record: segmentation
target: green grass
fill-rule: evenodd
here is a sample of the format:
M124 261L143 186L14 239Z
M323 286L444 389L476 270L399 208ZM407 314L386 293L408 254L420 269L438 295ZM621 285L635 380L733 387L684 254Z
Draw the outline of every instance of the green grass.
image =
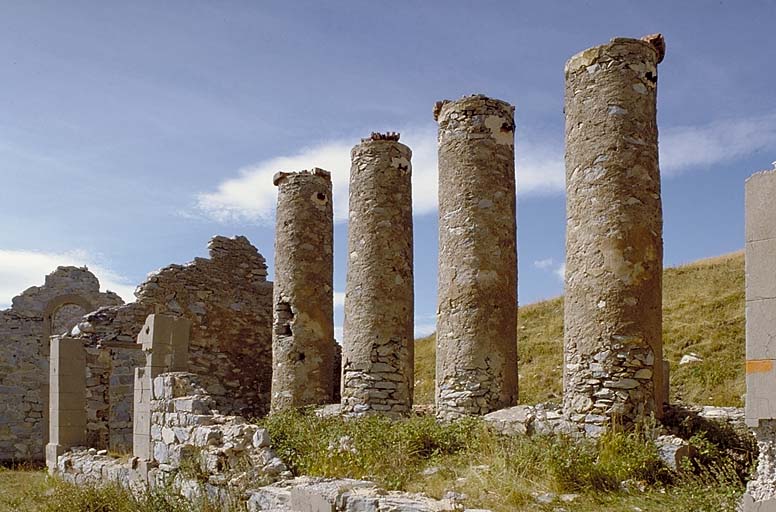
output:
M270 432L275 448L295 474L369 479L387 488L425 493L438 499L450 490L467 495L464 505L502 511L549 511L561 506L567 511L588 512L634 510L633 505L651 511L715 511L733 510L743 491L743 485L732 462L720 457L708 457L696 471L677 474L670 472L660 462L654 446L642 432L609 433L597 441L577 441L561 436L502 436L491 430L480 420L470 419L448 425L437 424L431 416L417 416L398 421L375 417L346 420L339 418L319 418L312 414L293 412L272 416L263 422ZM557 494L574 493L580 496L571 503L537 504L534 496L549 492ZM625 480L644 490L626 492L621 484Z
M692 404L727 406L742 406L742 396L745 391L744 374L745 343L744 296L744 255L740 252L665 270L663 284L663 332L664 354L671 366L671 401ZM559 297L519 308L518 319L519 382L521 403L560 402L562 396L563 298ZM416 404L433 404L435 342L434 335L415 341ZM702 362L679 366L682 355L693 352L704 358Z
M0 512L236 512L237 508L226 508L210 502L190 503L167 489L160 489L135 497L126 489L114 484L77 486L47 475L44 470L27 467L9 469L0 467Z

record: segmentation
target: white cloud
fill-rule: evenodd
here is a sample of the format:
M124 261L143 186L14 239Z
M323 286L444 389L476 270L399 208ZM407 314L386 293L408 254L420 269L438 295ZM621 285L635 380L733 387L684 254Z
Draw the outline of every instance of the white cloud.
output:
M563 263L557 267L554 272L557 277L562 281L566 280L565 279L565 263Z
M688 169L713 165L749 155L759 151L770 151L768 162L773 159L776 146L776 112L762 116L747 118L719 120L703 125L671 127L661 130L659 142L661 167L662 172L667 175L677 174Z
M552 266L552 265L554 261L552 258L545 258L547 259L537 260L533 262L534 267L538 268L539 269L546 269Z
M301 150L292 156L281 156L269 159L238 171L236 176L220 183L215 191L198 194L196 202L197 209L209 217L222 222L246 220L272 223L277 193L272 183L272 176L279 171L294 171L318 167L328 170L332 173L335 221L347 220L350 151L354 144L354 139L347 141L341 140L327 142ZM563 149L519 140L516 148L517 188L520 193L533 194L563 192L564 186ZM436 130L428 128L402 129L402 141L412 149L413 183L413 208L416 216L435 211L437 207L437 145Z
M333 295L334 297L333 299L335 308L340 308L344 306L344 304L345 292L337 292L335 291Z
M95 262L95 258L81 250L77 250L58 253L18 250L0 250L0 308L6 308L10 306L12 298L32 286L39 286L44 284L45 276L51 273L59 266L86 266L98 277L103 291L110 290L119 294L126 302L134 301L134 292L135 286L129 283L127 279L106 267Z

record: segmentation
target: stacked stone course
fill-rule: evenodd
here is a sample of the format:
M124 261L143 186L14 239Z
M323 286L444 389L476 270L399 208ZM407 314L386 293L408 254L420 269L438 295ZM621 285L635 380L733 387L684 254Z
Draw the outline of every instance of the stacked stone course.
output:
M477 95L437 103L434 115L439 124L439 266L436 368L436 411L441 418L452 419L465 415L480 415L515 404L517 400L517 272L514 138L514 107L502 101Z
M273 341L272 410L328 403L332 401L334 388L333 381L335 356L333 322L333 217L331 177L327 171L316 168L312 170L292 173L281 172L274 175L273 182L278 188L275 241L275 269Z
M395 415L411 412L414 380L414 302L411 167L412 150L400 142L398 133L373 134L351 150L347 284L345 298L342 380L342 410L347 414L378 412Z
M231 238L216 236L208 244L210 258L198 258L184 265L173 264L152 273L136 290L136 302L116 307L102 308L84 316L70 335L84 340L87 353L87 390L90 446L113 449L126 443L131 436L131 418L127 419L127 407L132 404L134 367L144 367L145 361L140 346L134 342L150 313L166 314L187 319L191 322L191 340L188 358L189 370L210 376L229 392L220 397L219 408L226 413L255 417L264 415L269 409L271 374L272 283L266 280L267 272L265 259L245 237Z
M663 59L664 44L661 36L655 35L642 40L617 38L607 44L586 50L572 57L566 64L566 175L567 219L565 312L564 325L564 409L566 417L589 434L597 434L613 421L627 425L652 413L661 417L663 401L662 340L661 336L662 222L656 115L657 64Z

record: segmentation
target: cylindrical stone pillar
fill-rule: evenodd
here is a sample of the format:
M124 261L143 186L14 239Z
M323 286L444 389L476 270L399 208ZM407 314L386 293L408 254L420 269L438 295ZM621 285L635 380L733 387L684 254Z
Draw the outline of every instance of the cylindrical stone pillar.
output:
M275 241L275 266L273 326L273 364L271 410L276 411L285 408L328 403L332 401L334 365L333 302L333 227L332 186L329 172L316 168L310 171L276 173L272 181L278 188Z
M452 419L466 415L480 415L515 404L517 400L517 275L514 143L514 106L479 94L458 100L438 102L434 113L439 125L438 139L439 163L439 251L436 372L436 411L441 419Z
M664 49L662 36L656 35L641 39L614 38L610 43L583 51L570 59L565 66L566 162L566 191L567 213L564 339L564 411L568 419L588 434L595 435L612 423L627 426L640 417L653 413L659 418L662 414L662 340L661 336L662 220L656 115L657 64L662 60Z
M352 149L349 195L348 262L344 308L342 383L342 405L344 414L356 415L377 412L393 415L407 414L411 411L414 379L414 345L413 234L410 148L398 142L398 134L375 134Z

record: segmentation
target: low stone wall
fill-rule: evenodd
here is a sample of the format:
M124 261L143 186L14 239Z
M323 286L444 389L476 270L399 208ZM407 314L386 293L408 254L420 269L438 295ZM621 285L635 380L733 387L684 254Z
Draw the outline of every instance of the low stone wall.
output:
M205 492L209 496L228 496L242 492L250 486L265 485L283 477L291 477L285 465L272 451L267 431L241 417L220 415L214 408L216 401L208 391L212 386L212 379L183 372L161 374L153 380L153 399L151 403L151 439L154 457L149 461L136 457L115 458L108 455L106 450L78 447L59 456L53 472L73 484L101 484L114 482L134 490L170 484L188 499L199 499Z

